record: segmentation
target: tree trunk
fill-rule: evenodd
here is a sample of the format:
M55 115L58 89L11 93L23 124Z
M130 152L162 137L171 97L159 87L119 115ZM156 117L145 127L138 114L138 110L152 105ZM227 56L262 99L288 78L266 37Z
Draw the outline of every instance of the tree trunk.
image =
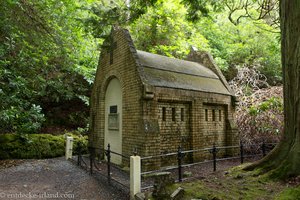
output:
M300 0L280 0L280 11L281 33L282 42L281 43L283 73L284 91L284 132L282 140L270 154L263 159L246 168L248 169L261 168L265 170L272 170L273 175L279 178L284 178L288 176L295 176L300 175Z

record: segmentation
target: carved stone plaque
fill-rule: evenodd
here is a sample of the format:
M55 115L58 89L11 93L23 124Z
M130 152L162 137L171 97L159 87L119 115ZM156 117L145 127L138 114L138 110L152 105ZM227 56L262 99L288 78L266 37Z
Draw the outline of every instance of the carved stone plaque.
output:
M108 129L111 130L119 130L119 114L117 113L111 113L109 114L108 115Z

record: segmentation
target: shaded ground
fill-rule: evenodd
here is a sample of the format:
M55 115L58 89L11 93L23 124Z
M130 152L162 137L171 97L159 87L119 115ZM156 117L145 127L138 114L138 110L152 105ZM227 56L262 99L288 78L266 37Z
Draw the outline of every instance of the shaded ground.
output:
M230 168L236 166L240 165L240 159L230 159L228 160L221 160L217 161L216 168L216 172L213 171L213 163L209 161L209 162L200 163L195 165L182 168L182 180L186 182L187 181L194 181L201 180L206 178L209 179L213 176L224 173ZM110 172L111 176L111 183L115 185L124 190L129 190L129 171L121 168L113 164L111 164ZM178 179L178 167L173 165L172 169L163 169L151 172L150 174L142 175L142 183L141 187L143 192L148 192L153 190L154 182L153 176L151 174L158 172L166 171L171 172L171 176L177 183ZM100 177L102 181L107 182L107 165L106 161L97 161L95 160L93 164L93 172L94 176ZM82 158L81 165L83 169L89 172L90 170L90 160L88 155L84 155ZM260 156L257 156L249 158L244 158L245 162L252 162L261 158ZM74 163L77 163L78 156L73 156Z
M31 199L51 199L77 199L100 200L117 200L128 199L128 195L117 189L109 186L103 181L98 181L95 176L91 176L86 172L69 161L67 161L63 158L54 158L56 159L36 160L17 161L16 163L12 161L4 161L0 162L1 167L0 168L0 199Z
M185 194L182 200L199 199L206 200L219 200L223 199L227 200L251 200L255 199L264 200L300 200L300 185L297 181L300 177L293 178L285 181L271 180L267 174L261 175L259 171L243 171L241 166L231 168L231 169L227 171L219 171L211 173L206 176L199 179L194 179L187 182L179 183L175 184L170 191L174 191L176 188L181 187L185 189Z
M128 191L129 194L130 180L129 167L122 168L112 163L111 162L110 168L111 184L120 189L124 191ZM93 165L93 175L102 181L106 183L108 182L107 179L108 174L107 163L106 161L96 160L94 160ZM85 156L82 156L81 165L82 169L86 170L86 171L90 172L90 160L88 155L83 155ZM77 166L78 157L79 156L73 156L72 160Z
M184 182L201 180L204 179L210 179L215 176L220 174L227 173L229 173L226 171L232 167L237 166L241 164L239 159L230 159L228 160L221 160L217 161L216 166L216 172L213 171L213 163L212 161L200 163L195 165L184 167L182 169L182 179ZM154 180L150 177L152 176L144 175L146 176L142 176L142 188L145 188L147 192L148 190L147 188L151 189L154 183ZM178 174L178 170L175 165L175 169L167 170L161 170L171 172L171 177L177 182L179 178ZM259 157L251 157L253 158L248 158L244 160L247 162L252 162L259 159Z
M118 200L129 199L128 195L128 191L120 190L120 187L112 187L107 185L107 180L105 176L98 174L100 173L106 174L106 163L97 163L99 173L95 168L93 177L88 172L89 162L86 167L80 168L73 163L62 158L54 158L56 159L38 160L12 160L0 161L0 199L31 199L48 199L111 200L115 199ZM297 195L300 194L300 177L290 179L286 182L273 182L264 177L260 177L256 172L242 172L238 166L235 170L226 171L231 167L240 163L237 159L231 161L220 161L217 165L217 172L212 172L212 163L205 164L184 168L183 172L188 172L192 174L185 182L176 184L172 187L171 192L175 190L179 186L184 188L186 193L183 199L212 199L216 200L221 199L277 199L300 199L299 197L294 198L279 197L283 191L292 187L299 187ZM116 169L112 169L112 178L123 184L128 184L128 174L123 172L119 173ZM176 170L172 174L176 177ZM144 191L149 195L148 191ZM52 199L50 195L54 195Z

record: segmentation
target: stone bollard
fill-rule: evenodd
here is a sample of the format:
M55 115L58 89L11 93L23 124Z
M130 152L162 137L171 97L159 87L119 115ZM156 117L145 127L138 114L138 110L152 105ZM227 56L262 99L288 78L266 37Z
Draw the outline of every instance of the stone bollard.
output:
M73 137L67 136L66 139L66 147L65 156L67 160L72 158L73 142Z
M169 195L167 189L167 187L173 184L174 182L174 181L171 177L171 173L169 172L157 172L159 173L155 173L152 175L154 179L154 189L152 195L154 198L159 200L162 199L169 199Z
M140 156L131 156L130 159L130 199L135 199L135 196L136 194L141 192L141 160Z
M184 191L184 189L180 187L176 189L170 196L170 200L178 200L183 199Z

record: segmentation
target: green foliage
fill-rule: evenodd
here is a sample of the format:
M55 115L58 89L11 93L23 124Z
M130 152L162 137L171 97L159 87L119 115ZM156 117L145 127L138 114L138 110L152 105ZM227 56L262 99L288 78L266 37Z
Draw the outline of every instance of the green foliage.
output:
M16 134L0 134L0 159L35 159L50 158L57 157L65 155L65 135L60 135L56 136L48 134L31 134L25 135L26 139L24 141L24 134L22 139ZM87 153L87 137L80 136L78 135L74 135L69 133L68 135L74 137L74 150L75 148L74 154L78 153L76 150L79 143L81 144L82 148L82 153Z
M219 1L210 1L192 0L183 0L181 1L187 8L188 6L188 10L187 19L190 21L195 21L193 22L200 20L202 16L203 17L208 16L208 15L210 11L210 5L214 5L215 7L215 3Z
M210 51L208 40L195 28L193 24L185 20L186 10L178 1L172 0L166 1L158 1L155 7L148 8L148 12L143 15L130 26L130 30L135 44L138 49L142 50L172 57L182 58L186 56L189 52L192 46L204 51Z
M146 1L140 0L130 0L132 1L117 0L113 1L105 0L100 2L96 2L89 6L85 6L83 9L90 11L88 17L86 17L85 22L86 27L87 31L92 33L96 38L107 39L113 26L118 26L125 27L133 22L137 19L142 15L145 14L148 8L154 6L157 0L150 0Z
M0 122L0 132L17 132L22 133L32 132L37 132L45 120L49 116L44 111L49 111L54 103L59 103L63 104L76 99L82 100L86 103L97 63L98 52L96 51L97 43L90 34L85 33L83 29L83 23L79 20L86 16L87 12L77 9L86 2L65 0L58 2L53 0L29 1L14 0L16 1L5 0L0 2L0 89L0 99L1 103Z
M189 11L183 5L181 1L175 0L170 0L166 1L157 1L153 7L148 8L148 11L128 26L132 34L135 44L138 49L173 57L184 58L189 52L192 46L196 47L198 50L207 51L211 53L219 67L225 72L229 70L244 67L255 68L263 73L267 78L269 83L273 85L281 81L280 47L278 29L271 27L265 20L255 21L248 18L242 18L238 24L233 24L228 18L229 13L228 9L216 9L221 5L214 4L207 7L211 7L209 17L203 17L192 23L186 20L185 16L189 15ZM196 1L192 2L200 7L207 4ZM256 10L252 10L252 14L258 14Z
M251 124L260 131L262 135L264 132L269 132L274 134L278 134L282 132L282 129L283 125L281 120L283 117L283 102L282 98L273 97L263 102L262 102L258 105L254 105L249 108L249 116L251 120L250 124Z
M63 0L58 2L54 0L26 0L2 0L0 6L0 132L34 133L39 131L40 127L64 124L76 129L76 124L80 121L83 128L87 122L88 113L89 95L94 77L98 60L98 47L108 36L113 26L119 26L127 28L131 31L133 39L138 49L173 57L185 58L192 46L202 51L207 51L211 53L222 70L230 73L232 69L243 67L256 68L267 76L269 83L276 84L281 81L280 50L278 35L273 28L269 26L269 20L252 21L249 16L239 19L239 23L232 23L228 17L232 10L225 6L224 1L156 0L143 1L139 0L126 1L122 0L113 1L105 0L100 2L93 0ZM258 11L253 8L257 5L257 1L251 1L252 8L248 10L254 16L260 15ZM240 13L235 11L230 17L237 19ZM78 110L70 109L70 107L78 108Z
M21 140L17 135L11 134L0 135L0 141L1 145L0 150L0 155L1 159L11 159L15 158L19 159L40 158L47 158L56 157L64 155L64 136L54 136L46 134L31 134L27 136L27 141Z
M88 152L88 134L87 136L88 127L82 128L79 127L77 130L70 132L65 133L66 136L70 136L73 137L73 154L78 154L79 152L79 151L83 154L84 154Z
M280 47L278 37L278 33L272 33L274 29L262 21L258 22L249 20L243 20L237 25L232 24L227 18L228 13L225 12L213 14L214 18L207 18L203 19L198 22L198 29L209 42L212 53L220 67L224 70L228 69L229 66L242 67L255 67L269 78L269 82L273 83L281 80Z
M282 98L273 97L267 100L262 102L258 105L251 106L249 109L249 114L253 116L255 116L259 114L273 109L277 110L277 112L283 112L283 103Z
M255 91L252 95L248 96L240 96L240 105L237 110L236 114L236 118L237 124L239 128L239 133L242 140L246 143L250 144L254 143L255 144L263 141L272 143L279 141L283 132L283 105L282 88L278 87L273 87L268 89Z
M279 1L274 1L242 0L230 0L232 1L224 0L209 0L205 1L199 0L182 0L181 2L188 8L188 12L187 19L191 21L198 21L202 19L202 17L210 17L212 13L223 11L221 12L228 11L228 18L233 24L238 25L244 18L256 21L261 20L265 20L269 24L274 26L274 27L278 26L279 20Z
M0 69L0 87L1 85L0 94L0 102L1 100L0 109L0 130L5 131L21 133L33 133L37 132L40 128L42 123L45 119L40 106L30 102L29 99L35 94L30 89L26 87L28 81L22 77L15 74L5 69Z
M41 127L42 122L46 119L44 119L44 114L41 113L41 107L34 104L31 105L33 106L28 109L29 110L24 110L24 107L16 107L12 106L9 108L0 112L0 120L2 121L1 128L3 130L11 130L11 132L15 132L19 134L21 134L36 133Z

